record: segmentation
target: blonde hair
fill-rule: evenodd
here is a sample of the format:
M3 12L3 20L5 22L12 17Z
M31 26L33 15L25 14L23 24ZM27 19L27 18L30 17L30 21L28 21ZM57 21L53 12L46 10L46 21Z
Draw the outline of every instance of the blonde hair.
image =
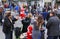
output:
M39 15L37 20L38 24L38 26L43 27L39 25L42 25L44 22L42 15Z
M28 17L31 18L32 16L32 14L30 13L28 13Z

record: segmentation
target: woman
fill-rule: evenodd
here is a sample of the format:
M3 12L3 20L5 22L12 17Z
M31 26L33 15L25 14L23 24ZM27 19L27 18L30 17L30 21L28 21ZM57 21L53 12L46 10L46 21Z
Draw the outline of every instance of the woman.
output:
M12 39L13 35L14 23L18 18L14 18L14 16L12 20L11 12L9 10L8 12L7 10L6 15L4 19L3 27L3 31L5 35L5 39Z
M42 25L44 21L43 22L43 18L41 14L40 17L39 15L34 23L34 25L32 33L32 39L40 39L41 35L40 29L41 31L42 29L41 30L42 26Z
M30 25L31 21L31 17L29 13L28 16L24 19L22 21L23 26L22 33L28 32L27 31L27 27Z

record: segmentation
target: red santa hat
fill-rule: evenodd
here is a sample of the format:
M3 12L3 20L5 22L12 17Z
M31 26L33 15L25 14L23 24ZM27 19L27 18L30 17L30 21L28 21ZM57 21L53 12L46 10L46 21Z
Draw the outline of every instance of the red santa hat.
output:
M27 29L30 31L34 30L33 29L33 28L30 24Z

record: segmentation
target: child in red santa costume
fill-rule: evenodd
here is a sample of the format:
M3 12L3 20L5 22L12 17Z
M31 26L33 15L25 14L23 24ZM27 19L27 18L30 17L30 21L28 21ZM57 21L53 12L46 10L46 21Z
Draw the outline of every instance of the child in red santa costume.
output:
M32 39L32 31L33 29L31 25L29 27L28 25L27 31L28 29L27 34L27 39Z

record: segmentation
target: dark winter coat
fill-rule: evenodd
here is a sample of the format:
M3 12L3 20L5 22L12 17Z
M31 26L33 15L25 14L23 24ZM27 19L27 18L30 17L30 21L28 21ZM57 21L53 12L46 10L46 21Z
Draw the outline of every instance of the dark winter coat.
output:
M5 17L3 25L3 32L6 33L11 33L9 32L13 31L14 27L14 22L16 21L15 17L13 20L12 18L12 22L7 18L9 17Z
M48 21L47 26L46 26L48 30L48 36L56 36L60 35L60 29L59 24L60 26L60 21L58 17L56 16L51 17Z
M23 27L22 31L23 33L27 32L27 28L30 24L31 20L30 18L26 18L25 20L22 20Z

